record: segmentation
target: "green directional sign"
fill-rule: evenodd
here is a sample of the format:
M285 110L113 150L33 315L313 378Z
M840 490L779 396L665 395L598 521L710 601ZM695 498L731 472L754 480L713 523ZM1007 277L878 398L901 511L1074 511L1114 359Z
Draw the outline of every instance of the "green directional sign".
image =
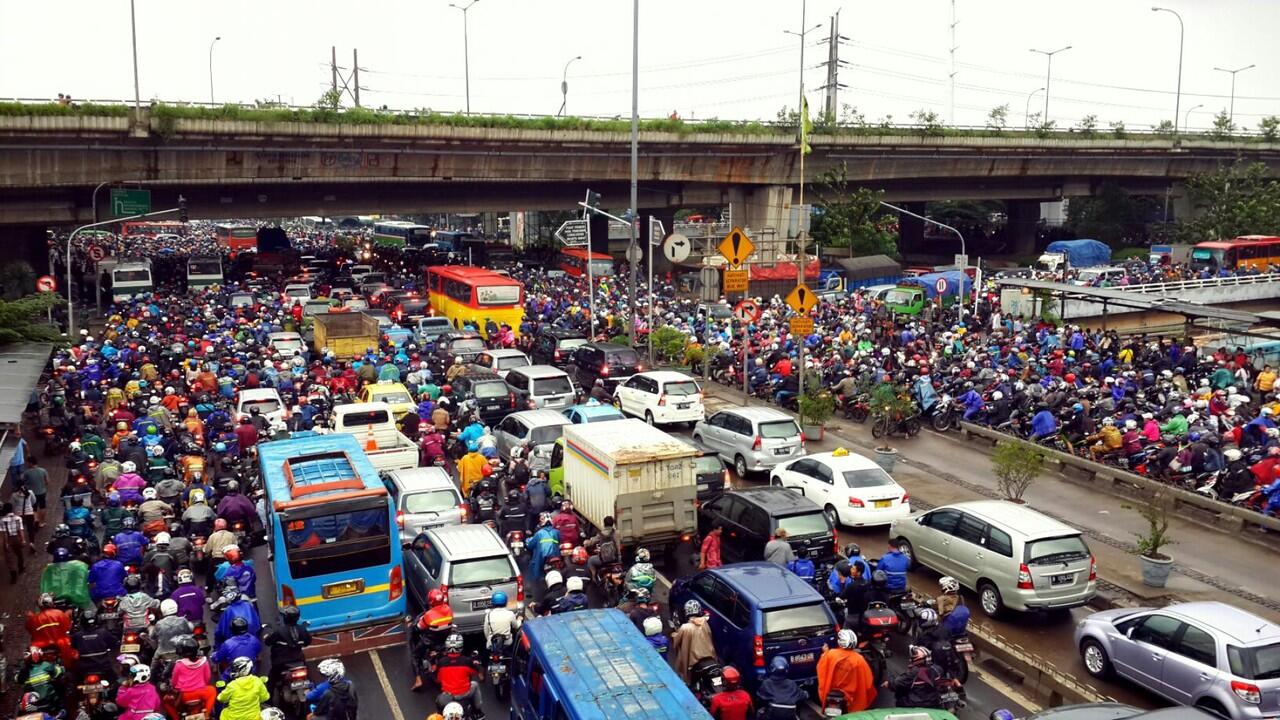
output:
M110 205L112 217L118 218L144 214L151 212L151 190L127 189L112 189L110 196Z

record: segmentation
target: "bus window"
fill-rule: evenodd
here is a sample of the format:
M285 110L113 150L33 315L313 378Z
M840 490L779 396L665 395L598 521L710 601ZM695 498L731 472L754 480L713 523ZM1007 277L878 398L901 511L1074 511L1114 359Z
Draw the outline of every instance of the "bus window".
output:
M372 564L385 564L390 562L390 538L385 501L372 508L319 515L298 519L288 518L285 533L287 555L290 572L295 579L361 570Z
M150 282L151 278L149 270L117 270L113 272L113 282L117 284L128 282Z

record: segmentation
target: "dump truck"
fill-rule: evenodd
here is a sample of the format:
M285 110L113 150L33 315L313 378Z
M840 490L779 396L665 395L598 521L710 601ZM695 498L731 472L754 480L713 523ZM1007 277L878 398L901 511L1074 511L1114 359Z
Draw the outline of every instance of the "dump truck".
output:
M636 418L607 422L564 426L564 493L587 522L597 528L603 527L605 516L616 518L617 536L624 548L645 547L657 555L692 539L697 529L697 476L696 459L702 452L694 446Z
M314 330L313 349L320 353L326 349L339 358L353 358L363 355L368 349L378 349L380 336L377 320L369 315L351 312L331 313L314 316Z

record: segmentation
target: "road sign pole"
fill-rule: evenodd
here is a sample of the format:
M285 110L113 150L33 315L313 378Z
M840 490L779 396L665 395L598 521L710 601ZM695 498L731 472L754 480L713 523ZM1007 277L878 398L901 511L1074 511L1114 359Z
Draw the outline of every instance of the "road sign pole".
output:
M596 318L594 281L591 239L591 231L590 222L587 225L587 258L586 263L587 269L588 285L591 341L596 342Z
M749 405L750 398L749 377L748 373L749 365L749 329L750 323L742 322L743 336L743 384L744 398L743 403L744 407Z
M100 261L95 260L93 265L95 278L95 313L98 317L102 315L101 298L101 276Z
M654 368L654 351L651 338L653 330L654 312L653 273L654 218L650 217L649 222L649 232L647 272L648 281L647 286L648 318L647 323L648 331L647 335L648 343L648 368Z

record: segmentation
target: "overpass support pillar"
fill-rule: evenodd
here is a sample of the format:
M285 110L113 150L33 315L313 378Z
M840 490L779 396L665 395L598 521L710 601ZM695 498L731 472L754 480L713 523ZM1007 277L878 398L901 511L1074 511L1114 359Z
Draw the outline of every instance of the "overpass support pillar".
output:
M788 216L793 195L792 187L786 186L765 186L742 190L735 190L730 193L733 223L747 231L753 237L766 235L765 230L770 229L774 231L774 237L785 238L788 230Z
M1011 200L1006 202L1007 216L1007 231L1012 254L1020 255L1030 255L1035 253L1038 225L1040 214L1040 202L1032 200Z
M30 266L35 274L22 290L25 293L34 292L34 278L50 273L50 255L46 229L43 225L37 226L18 225L0 227L0 267L23 261ZM65 294L65 265L64 256L65 244L60 244L59 261L53 270L58 286L59 291Z
M899 252L903 254L910 253L929 253L929 249L924 245L924 222L916 217L899 212ZM901 204L905 209L918 215L925 215L926 209L926 202L908 202Z

